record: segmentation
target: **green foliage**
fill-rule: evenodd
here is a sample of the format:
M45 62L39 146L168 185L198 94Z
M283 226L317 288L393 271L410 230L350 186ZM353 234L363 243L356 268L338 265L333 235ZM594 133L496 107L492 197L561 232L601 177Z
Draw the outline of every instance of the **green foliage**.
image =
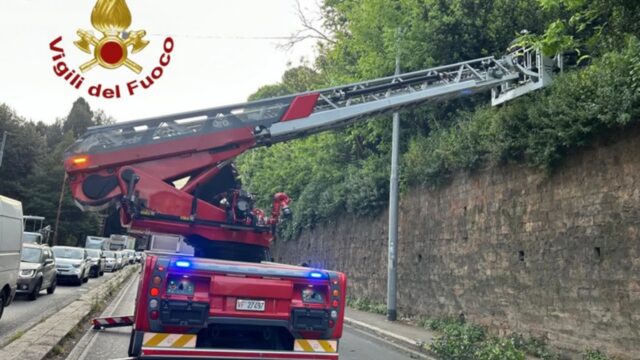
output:
M517 349L522 351L528 355L533 356L540 359L547 360L558 360L559 356L551 352L547 347L546 343L544 339L532 337L526 338L521 334L513 334L508 337L509 339Z
M560 76L552 88L513 101L499 108L488 108L486 94L426 105L402 112L401 151L403 155L401 165L403 185L446 183L451 175L458 171L472 171L480 167L515 162L551 170L571 151L585 145L604 132L625 127L638 118L638 103L640 91L640 49L637 38L640 21L637 0L493 0L326 0L323 4L324 25L333 40L319 45L319 57L313 68L307 65L287 70L280 83L262 87L251 99L282 95L392 74L396 56L400 55L403 72L489 55L501 55L522 29L531 31L519 40L536 43L552 54L561 49L577 48L588 51L593 60L589 66ZM387 201L391 123L388 117L378 117L343 130L254 151L241 157L238 164L246 186L259 196L260 206L269 206L270 195L279 191L288 192L294 199L292 221L281 226L279 236L286 239L294 238L302 231L344 213L367 215L375 213L385 206Z
M20 200L25 214L44 216L46 220L45 224L54 228L58 207L60 192L63 188L64 172L62 165L62 153L75 140L75 134L81 133L89 126L112 122L113 120L100 111L92 112L85 100L81 98L74 103L68 116L49 125L27 121L17 115L7 105L0 105L0 134L5 130L9 131L2 168L0 166L0 194ZM68 185L64 185L64 195L61 207L57 238L58 244L75 245L86 236L97 232L99 224L97 216L92 213L83 213L74 203L69 192Z
M471 324L452 323L445 326L441 329L442 335L435 339L431 346L431 350L444 360L468 360L475 359L476 352L482 350L482 343L485 339L485 330L479 326Z
M624 49L606 54L587 68L566 74L558 78L553 87L543 92L523 98L499 108L483 107L472 113L462 113L454 126L433 131L427 136L420 136L413 139L404 158L405 178L408 183L439 184L457 170L473 170L483 163L526 162L533 166L550 169L556 164L572 149L585 145L596 136L608 130L622 128L640 116L640 92L637 77L629 76L640 64L639 57L640 41L632 37Z
M422 325L440 333L429 348L443 360L525 360L524 352L518 348L516 342L511 338L499 338L493 337L487 338L484 328L477 325L462 322L458 319L450 318L442 318L423 321Z
M514 344L510 339L500 338L494 338L489 339L483 343L475 353L474 359L481 360L524 360L525 356L523 352L517 349Z
M386 315L387 312L387 308L385 304L377 303L367 298L357 298L355 299L351 298L347 298L347 306L359 310L378 314L382 315Z
M582 355L583 360L614 360L614 358L609 357L604 353L599 350L595 349L587 349L583 355L583 357Z
M546 54L553 55L567 50L580 49L586 49L592 53L598 54L618 48L624 43L625 36L630 35L640 36L640 2L633 0L539 0L540 4L548 15L557 18L549 24L545 32L538 36L531 34L521 37L522 41L531 43L543 49Z
M461 320L457 318L451 317L445 317L441 318L430 319L424 318L418 320L418 324L423 327L435 331L443 331L444 328L451 325L451 326L459 324L462 324Z

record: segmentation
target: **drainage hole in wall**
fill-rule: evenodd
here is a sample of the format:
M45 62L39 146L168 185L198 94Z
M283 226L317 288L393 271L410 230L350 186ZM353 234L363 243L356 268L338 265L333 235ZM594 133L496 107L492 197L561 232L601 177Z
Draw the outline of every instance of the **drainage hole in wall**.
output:
M521 251L518 251L518 255L519 261L524 261L525 259L525 254L523 250L519 250Z
M594 247L594 254L596 259L600 259L601 255L601 248L599 247Z
M421 262L422 260L422 255L420 254L417 255L418 262Z

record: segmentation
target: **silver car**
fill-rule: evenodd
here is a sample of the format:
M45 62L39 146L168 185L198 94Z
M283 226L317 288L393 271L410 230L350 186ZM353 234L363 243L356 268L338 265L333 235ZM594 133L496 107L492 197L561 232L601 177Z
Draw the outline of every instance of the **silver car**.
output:
M104 271L108 271L113 272L118 270L119 268L116 257L115 251L108 250L104 250L103 253L105 264Z
M36 300L42 289L46 289L48 294L53 294L56 288L57 281L56 276L56 266L51 249L45 245L25 243L22 248L20 270L18 281L17 293L21 293L28 294L29 300Z
M57 279L60 281L68 280L77 285L82 285L83 282L87 282L89 278L91 263L88 254L84 248L61 246L52 247L56 263Z

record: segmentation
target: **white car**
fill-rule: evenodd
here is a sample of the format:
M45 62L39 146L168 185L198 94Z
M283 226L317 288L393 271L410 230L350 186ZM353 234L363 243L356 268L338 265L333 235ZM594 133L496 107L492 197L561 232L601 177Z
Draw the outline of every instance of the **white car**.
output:
M118 270L119 269L116 256L116 252L114 251L108 250L104 250L103 253L105 264L104 270L106 271L113 272Z
M81 285L89 279L91 263L87 252L84 248L61 246L54 246L52 249L54 254L57 274L57 279L60 281L69 280L77 285Z

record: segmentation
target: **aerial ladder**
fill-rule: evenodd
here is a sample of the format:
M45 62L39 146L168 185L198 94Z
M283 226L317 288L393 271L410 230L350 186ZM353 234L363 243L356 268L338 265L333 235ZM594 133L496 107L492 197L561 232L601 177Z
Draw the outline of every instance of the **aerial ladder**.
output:
M74 200L84 210L97 210L116 204L122 225L134 234L181 234L185 243L169 246L152 243L142 271L135 314L126 325L133 325L129 354L135 358L180 357L185 358L202 356L251 359L338 359L338 342L342 334L346 285L346 276L341 272L271 263L268 250L277 224L290 215L290 199L285 193L276 193L269 212L254 208L254 197L243 189L231 161L248 150L291 140L365 121L376 115L483 92L490 92L492 105L497 105L549 85L556 73L562 70L561 57L548 58L533 48L519 48L501 58L487 57L320 90L261 100L91 128L66 151L64 163ZM191 248L190 257L178 249ZM173 343L160 340L175 339Z

